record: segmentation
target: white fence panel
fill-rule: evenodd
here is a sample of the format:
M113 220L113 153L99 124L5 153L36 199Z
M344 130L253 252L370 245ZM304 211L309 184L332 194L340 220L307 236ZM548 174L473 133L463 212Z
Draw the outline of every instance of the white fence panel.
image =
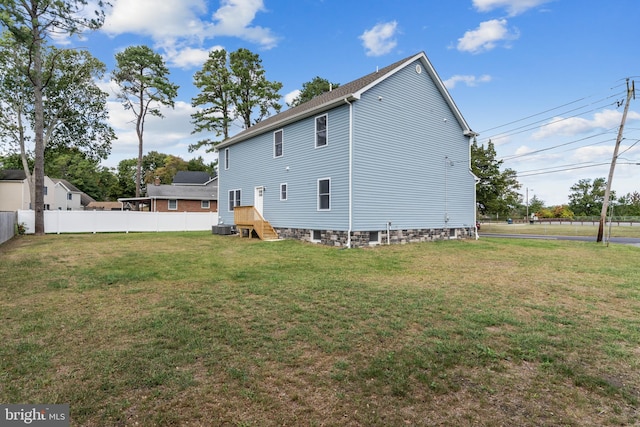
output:
M177 212L173 213L159 212L113 211L68 211L56 210L54 211L45 211L45 233L51 234L56 233L91 233L114 232L149 232L172 231L196 231L209 230L218 223L218 214L214 212L201 213L189 212ZM35 219L34 211L21 209L18 213L18 222L26 225L28 233L33 233L35 228Z

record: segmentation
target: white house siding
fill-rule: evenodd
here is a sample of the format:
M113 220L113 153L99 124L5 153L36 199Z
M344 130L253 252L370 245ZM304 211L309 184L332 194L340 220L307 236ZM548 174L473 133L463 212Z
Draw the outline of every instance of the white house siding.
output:
M315 149L315 119L319 114L277 129L283 129L283 157L274 158L273 141L273 131L269 131L248 141L230 146L230 166L227 171L221 163L219 183L219 214L225 224L233 224L233 212L228 211L228 191L234 189L242 189L241 205L253 205L254 187L265 186L263 216L276 228L283 227L305 229L348 229L348 149L349 110L346 104L328 111L328 146ZM317 179L331 178L331 211L317 212ZM288 196L286 201L280 201L280 186L283 182L287 184Z
M0 181L0 211L16 211L22 209L28 209L29 205L29 198L28 189L25 193L22 181ZM24 185L26 187L26 181Z
M363 94L361 99L354 104L353 231L384 230L390 220L392 229L431 229L472 227L474 222L474 179L469 170L469 138L464 136L462 128L423 66L421 74L416 73L417 62L404 68ZM453 166L447 166L445 190L445 155L453 162ZM445 191L446 197L446 210L450 221L445 223Z

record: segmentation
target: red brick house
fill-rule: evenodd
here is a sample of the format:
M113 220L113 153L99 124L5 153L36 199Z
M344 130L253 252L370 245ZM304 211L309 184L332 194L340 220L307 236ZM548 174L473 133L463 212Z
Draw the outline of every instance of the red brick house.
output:
M153 184L146 185L146 197L136 198L123 198L117 200L126 203L144 203L149 211L156 212L218 212L218 182L217 177L211 177L206 172L180 171L174 177L172 185L161 184L158 178Z

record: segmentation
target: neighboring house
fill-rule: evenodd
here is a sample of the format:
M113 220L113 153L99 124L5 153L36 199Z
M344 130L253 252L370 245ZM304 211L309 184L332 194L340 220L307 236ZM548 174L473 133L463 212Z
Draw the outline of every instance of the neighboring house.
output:
M94 200L67 181L63 179L52 179L45 175L44 180L44 210L82 210L88 204ZM31 203L29 187L24 171L20 170L2 170L0 173L0 210L10 211L25 210L31 209Z
M118 202L131 203L143 203L148 205L150 211L157 212L216 212L218 205L218 195L217 178L213 178L205 172L182 171L177 173L171 185L161 184L159 178L153 183L146 186L146 197L136 198L119 198Z
M88 204L85 208L85 210L111 211L119 211L124 210L123 202L113 201L109 201L103 202L93 201Z
M294 238L338 246L365 246L378 243L396 243L471 236L475 231L475 178L470 169L470 139L477 135L471 130L424 53L418 53L262 121L219 144L219 191L222 196L219 214L222 223L235 224L234 212L240 216L251 205L279 234L280 238Z
M25 178L25 173L21 170L6 169L4 170L0 170L0 211L9 211L28 210L30 207L30 197L29 188Z
M80 190L65 179L50 179L55 184L54 189L55 193L54 198L54 209L65 210L83 210L92 202L96 202L93 198Z

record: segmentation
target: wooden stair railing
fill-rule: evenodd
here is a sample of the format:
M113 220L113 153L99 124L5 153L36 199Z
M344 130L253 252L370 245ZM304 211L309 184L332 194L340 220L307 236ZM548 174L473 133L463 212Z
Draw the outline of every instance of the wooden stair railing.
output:
M236 206L234 209L234 222L239 231L241 237L243 237L243 230L248 230L248 235L250 239L254 229L259 238L263 240L278 240L278 234L268 221L264 219L254 206Z

